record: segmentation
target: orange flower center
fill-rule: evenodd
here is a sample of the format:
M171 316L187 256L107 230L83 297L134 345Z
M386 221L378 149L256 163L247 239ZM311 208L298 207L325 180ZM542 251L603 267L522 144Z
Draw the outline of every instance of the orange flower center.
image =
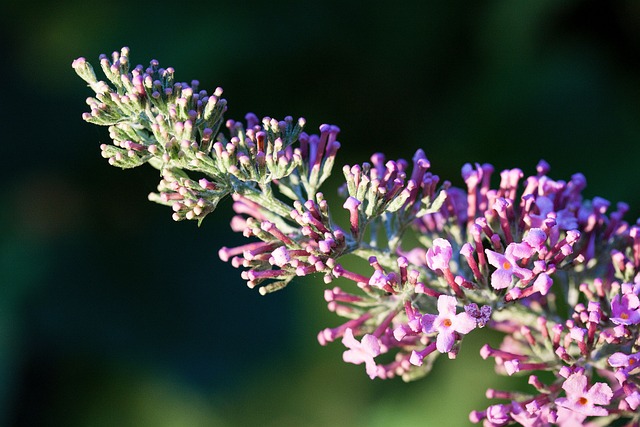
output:
M451 327L452 323L453 322L449 319L445 319L443 322L443 325L446 327Z
M585 405L588 403L588 399L584 397L580 397L577 403L584 406Z
M512 266L510 262L508 261L504 261L503 265L503 269L508 270L510 270Z

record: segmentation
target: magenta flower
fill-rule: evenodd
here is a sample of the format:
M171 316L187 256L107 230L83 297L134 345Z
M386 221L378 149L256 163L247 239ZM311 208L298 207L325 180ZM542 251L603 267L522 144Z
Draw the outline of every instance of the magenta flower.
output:
M612 311L610 320L616 324L631 325L640 323L640 310L638 310L640 303L638 296L633 293L627 293L621 296L620 295L616 295L611 303L611 311Z
M521 279L528 280L532 278L533 274L531 270L517 266L517 261L523 258L529 257L533 255L533 250L529 244L525 243L510 243L507 247L504 255L488 249L485 250L488 262L498 269L491 275L491 284L494 289L504 289L511 285L513 275Z
M640 405L640 393L637 391L633 391L631 394L627 395L624 399L631 409L635 411Z
M608 364L615 369L615 377L621 384L625 382L629 375L633 375L638 373L640 368L640 353L625 354L621 352L617 352L608 357Z
M427 266L434 271L439 269L442 270L448 269L452 254L452 247L448 240L442 238L438 238L433 241L433 246L427 250L426 257Z
M511 419L509 412L510 406L503 404L496 404L488 407L486 411L486 417L488 422L493 426L502 426L507 424Z
M547 295L547 294L551 288L553 281L549 275L545 273L541 273L536 279L533 284L533 289L538 292L542 295Z
M350 222L351 226L350 229L353 235L357 236L359 232L359 216L358 209L362 202L354 197L349 196L342 206L349 211L350 215Z
M542 229L538 228L531 228L523 238L523 242L526 242L530 246L536 250L540 250L540 248L544 245L547 238L546 233Z
M524 427L547 427L551 425L548 420L549 416L549 410L548 406L532 408L523 408L517 401L513 401L511 405L510 417Z
M582 373L573 373L564 381L562 388L566 391L567 398L557 398L555 401L556 405L566 408L580 414L588 416L604 416L608 415L608 411L604 408L596 405L606 405L610 403L613 393L611 389L607 384L599 382L595 384L587 390L587 377Z
M456 340L455 333L466 334L476 327L476 319L464 311L456 315L456 308L457 300L454 296L441 295L438 299L438 315L427 314L423 315L421 321L424 333L438 332L436 349L437 348L439 352L444 353L451 351Z
M380 344L378 340L375 336L368 334L364 335L360 343L355 339L351 328L347 328L344 333L341 343L350 349L343 353L343 360L348 363L359 364L366 363L366 371L370 378L373 379L378 376L378 369L374 359L377 356L381 353Z

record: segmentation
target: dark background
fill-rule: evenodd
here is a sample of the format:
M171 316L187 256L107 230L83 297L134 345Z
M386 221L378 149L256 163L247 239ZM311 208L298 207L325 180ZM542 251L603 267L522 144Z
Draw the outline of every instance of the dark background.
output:
M306 116L310 132L324 122L341 126L336 186L341 164L366 161L373 152L383 151L390 157L411 157L416 148L424 147L434 172L460 186L459 169L466 162L491 162L499 170L519 166L529 175L542 157L552 165L551 176L562 180L581 170L588 178L587 196L631 203L630 222L639 212L638 156L640 149L640 4L636 1L545 1L265 2L97 2L64 0L57 2L13 2L3 7L0 19L1 60L0 123L3 134L0 151L0 426L389 426L466 425L468 411L485 407L485 387L508 387L508 382L494 377L492 363L477 356L485 337L470 335L457 361L440 360L432 376L412 384L368 379L363 368L341 362L342 345L318 346L315 334L341 320L326 313L320 280L302 280L284 291L263 298L243 284L237 271L217 258L218 247L244 243L228 231L229 201L198 228L194 222L173 223L170 210L145 200L159 180L152 168L123 171L110 167L100 156L99 144L109 141L107 130L81 121L90 91L71 69L71 60L83 55L97 67L99 54L130 46L132 62L146 64L153 58L176 68L178 80L199 79L203 88L223 87L229 103L228 118L242 119L247 111L278 118Z

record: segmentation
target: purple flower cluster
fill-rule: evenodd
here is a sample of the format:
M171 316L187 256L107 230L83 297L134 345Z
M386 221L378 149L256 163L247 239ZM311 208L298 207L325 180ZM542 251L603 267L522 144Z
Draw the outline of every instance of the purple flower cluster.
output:
M348 363L364 364L368 377L413 380L428 373L439 354L455 359L466 335L487 327L505 335L497 349L485 344L479 356L494 359L496 372L502 375L527 375L529 391L487 390L487 397L501 402L471 413L470 421L488 426L602 425L617 419L617 425L640 426L640 222L631 225L622 219L629 206L619 202L613 210L605 198L584 199L585 177L577 173L567 181L551 179L547 162L539 162L533 175L525 178L522 169L504 170L493 185L494 166L465 164L462 168L463 189L434 175L425 153L418 149L411 161L387 159L379 152L363 164L342 167L345 183L339 190L338 210L319 189L331 174L339 146L339 127L322 124L317 135L303 132L304 120L263 118L248 113L244 123L223 119L226 103L219 88L211 94L198 89L198 82L175 83L173 68L160 68L157 61L130 69L127 49L99 60L108 82L98 81L92 68L83 58L74 61L73 67L97 95L87 100L91 111L82 116L88 122L108 126L113 145L102 145L103 156L113 165L125 168L147 163L160 170L162 179L151 200L171 206L174 220L193 219L200 221L228 194L235 212L230 227L251 240L242 246L220 248L219 257L244 271L240 274L249 286L264 294L281 289L299 277L317 275L330 287L323 293L329 310L346 320L317 334L321 346L339 340L346 348L342 358ZM356 272L341 260L347 256L368 260L369 268ZM347 217L342 223L333 218L338 211Z

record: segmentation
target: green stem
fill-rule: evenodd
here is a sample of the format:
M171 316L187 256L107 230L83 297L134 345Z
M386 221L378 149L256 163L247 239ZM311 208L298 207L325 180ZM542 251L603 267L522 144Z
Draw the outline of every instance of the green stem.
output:
M364 247L361 243L361 246L355 249L350 253L361 258L367 260L372 256L375 256L380 264L391 271L394 271L398 268L397 263L397 257L390 253L377 250L373 249L369 247Z
M265 187L262 192L255 188L248 186L243 186L243 187L239 193L248 199L259 204L271 212L285 219L290 219L290 213L293 208L285 203L274 197L270 187Z

